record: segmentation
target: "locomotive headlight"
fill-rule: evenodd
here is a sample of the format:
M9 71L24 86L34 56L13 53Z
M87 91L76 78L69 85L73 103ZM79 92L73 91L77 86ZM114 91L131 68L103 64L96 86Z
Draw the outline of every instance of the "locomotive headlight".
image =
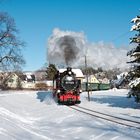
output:
M60 90L57 90L57 93L60 93Z
M70 71L67 73L70 75L73 73Z
M80 88L79 92L82 93L82 90Z

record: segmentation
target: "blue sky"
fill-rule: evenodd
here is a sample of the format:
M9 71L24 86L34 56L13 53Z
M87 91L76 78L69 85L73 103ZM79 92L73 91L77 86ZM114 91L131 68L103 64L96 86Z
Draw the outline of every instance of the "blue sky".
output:
M140 0L4 0L0 5L0 10L3 11L8 12L15 20L17 27L20 31L20 38L26 42L26 47L23 52L26 62L26 64L23 70L36 70L42 67L47 60L47 41L49 36L51 35L54 28L59 28L62 30L68 30L72 31L79 32L83 31L87 37L88 41L93 42L103 41L109 43L113 43L117 47L121 47L122 45L129 46L129 38L133 35L129 32L132 25L129 21L138 14L140 14Z

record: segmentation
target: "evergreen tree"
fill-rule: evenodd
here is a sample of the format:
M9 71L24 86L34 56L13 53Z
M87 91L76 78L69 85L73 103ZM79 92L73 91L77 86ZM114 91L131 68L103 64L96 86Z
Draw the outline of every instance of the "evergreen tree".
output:
M130 38L130 43L135 43L136 45L137 46L126 54L131 57L131 61L127 63L131 63L132 64L132 68L130 72L130 76L131 80L130 78L131 82L129 84L131 89L129 93L129 97L131 97L132 94L136 99L137 102L140 102L140 16L136 16L136 17L131 20L131 21L134 25L132 26L131 31L135 31L138 33L132 38Z
M47 76L46 76L48 80L53 80L54 77L57 72L57 69L54 64L49 64L49 65L46 71Z

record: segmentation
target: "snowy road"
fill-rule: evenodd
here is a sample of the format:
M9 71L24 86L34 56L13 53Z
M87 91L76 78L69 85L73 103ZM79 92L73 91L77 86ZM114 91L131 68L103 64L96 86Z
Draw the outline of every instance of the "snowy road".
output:
M120 125L103 120L86 115L71 109L66 106L59 105L53 100L50 92L25 91L12 91L6 92L0 91L0 140L71 140L75 139L84 140L140 140L140 131L136 129L122 126ZM88 108L115 115L133 120L140 121L140 105L133 102L133 98L129 99L126 98L127 90L118 90L116 91L103 91L93 92L91 95L91 100L89 103L87 100L87 94L83 93L81 96L82 103L80 105Z

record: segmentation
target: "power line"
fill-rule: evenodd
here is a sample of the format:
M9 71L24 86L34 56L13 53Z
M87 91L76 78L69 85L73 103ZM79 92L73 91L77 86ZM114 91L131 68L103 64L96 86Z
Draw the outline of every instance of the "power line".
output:
M129 31L126 32L118 36L111 41L113 42L120 39L121 38L125 36L131 32Z

